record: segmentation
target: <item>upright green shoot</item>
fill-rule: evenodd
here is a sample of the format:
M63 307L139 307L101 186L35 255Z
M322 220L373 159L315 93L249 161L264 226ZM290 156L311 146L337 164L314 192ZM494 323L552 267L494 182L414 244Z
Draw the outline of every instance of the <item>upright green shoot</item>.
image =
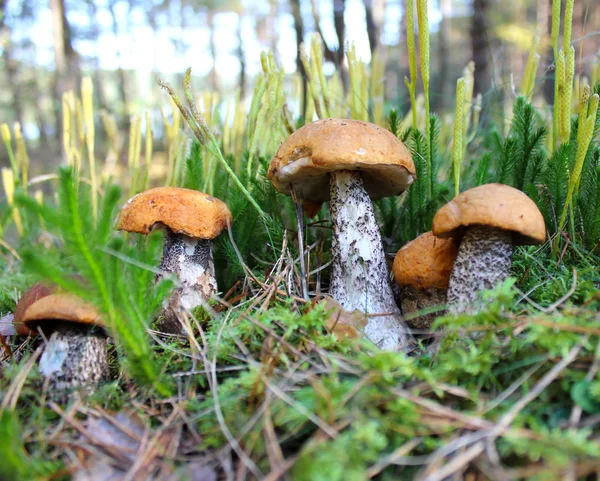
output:
M409 71L410 79L405 76L405 83L409 91L411 104L412 118L413 129L417 129L417 116L416 93L417 72L416 63L415 35L414 14L414 0L406 0L407 43L409 66Z
M427 156L426 154L427 166L428 186L427 190L428 198L432 199L434 179L433 174L431 152L430 104L429 99L430 67L429 25L428 18L428 0L417 0L417 11L419 31L419 45L421 73L423 83L425 102L425 118L426 138Z
M454 124L454 134L452 158L454 185L454 193L456 197L460 192L460 175L464 154L464 142L463 133L464 135L463 121L465 106L464 102L465 92L465 81L463 77L457 80L456 95L456 108Z
M566 220L567 213L571 204L574 193L580 182L585 158L593 136L600 97L597 93L592 96L587 104L587 108L582 108L580 114L577 135L577 148L573 170L569 181L567 195L559 223L558 232L560 233L564 227ZM558 248L560 237L557 235L553 249L553 253L556 254Z

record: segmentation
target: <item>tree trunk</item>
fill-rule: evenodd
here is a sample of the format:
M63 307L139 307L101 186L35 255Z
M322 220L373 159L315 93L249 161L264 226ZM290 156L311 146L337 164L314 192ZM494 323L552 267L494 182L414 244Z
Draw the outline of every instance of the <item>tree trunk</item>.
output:
M549 41L544 54L544 64L547 70L542 88L543 95L545 100L549 105L553 105L554 101L555 75L555 68L549 68L554 62L554 57L553 48L551 42ZM543 0L538 3L538 24L541 28L545 22L545 31L540 29L541 31L545 33L544 37L550 39L552 24L552 4L553 0L549 0L544 4Z
M384 21L385 1L383 0L363 0L365 11L367 30L371 56L373 56L379 44L381 32L381 27Z
M396 98L399 103L400 112L406 112L410 107L409 96L404 81L405 75L408 75L408 54L406 45L407 31L406 20L407 22L406 11L406 0L400 0L400 7L401 15L399 19L399 36L398 40L399 50L399 58L398 62L392 62L395 66L397 72L396 85Z
M117 42L117 47L115 53L117 60L118 67L116 72L117 76L117 88L119 96L119 101L124 115L119 116L118 124L122 130L127 131L129 130L129 116L126 115L128 102L127 85L127 77L125 72L122 67L122 54L119 42ZM112 21L112 32L117 40L119 33L119 28L115 10L115 6L116 2L111 1L108 6Z
M11 36L11 28L5 22L5 14L6 0L0 1L0 37L4 39L2 56L6 72L9 85L12 108L14 112L14 119L22 125L23 121L23 109L21 91L21 83L18 78L18 73L17 62L13 57L13 46Z
M210 75L211 79L211 86L214 93L218 93L220 89L219 88L219 81L217 73L216 64L217 54L214 24L214 12L209 9L207 15L207 19L210 35L210 42L209 40L211 58L213 63Z
M99 109L107 109L104 86L105 85L103 72L100 64L98 52L98 41L102 28L97 18L97 6L95 2L88 2L89 14L91 26L90 33L93 36L94 46L93 67L94 71L93 76L96 87L94 92Z
M439 47L439 67L438 86L433 97L433 110L441 112L445 108L446 88L448 84L449 74L449 58L450 30L451 0L440 0L440 4L441 18L438 41Z
M307 77L301 59L300 52L300 48L303 42L303 35L304 27L303 20L300 9L300 0L290 0L291 8L294 21L294 27L296 35L297 48L296 55L296 67L302 78L302 96L301 115L304 116L306 112L307 102Z
M55 109L55 116L56 130L60 132L62 122L60 104L64 93L71 90L75 91L81 80L78 56L72 45L71 30L67 19L64 0L50 0L50 4L52 17L54 50L55 60L55 69L54 98L58 105Z
M344 86L344 91L347 92L348 86L348 78L345 70L343 66L344 62L345 25L344 17L345 7L345 0L333 0L333 7L334 25L338 42L338 48L335 57L334 56L337 69L340 74L343 86Z
M491 31L488 27L488 8L490 4L490 0L473 0L473 13L471 29L471 38L473 59L475 63L474 88L474 94L480 93L484 93L489 89L490 85L489 59L491 55L491 44L490 39Z
M240 65L239 87L240 89L240 98L243 99L245 95L246 71L245 55L242 36L242 30L243 20L242 13L238 13L238 26L237 31L238 43L237 54Z
M56 74L56 88L59 101L65 91L75 90L79 83L80 77L79 71L78 56L72 45L71 30L67 19L64 0L50 0L53 28L54 47Z

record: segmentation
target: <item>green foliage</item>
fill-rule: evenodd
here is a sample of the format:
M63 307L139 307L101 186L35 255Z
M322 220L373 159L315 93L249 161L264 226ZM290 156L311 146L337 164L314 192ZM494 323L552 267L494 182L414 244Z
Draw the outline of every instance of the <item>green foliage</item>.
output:
M11 274L0 279L0 310L12 310L18 292L37 279L49 280L93 303L107 319L119 360L129 377L118 377L84 400L111 410L144 405L149 395L172 396L176 379L179 397L153 404L148 415L156 425L181 415L187 431L201 433L190 442L201 450L218 450L234 440L263 474L274 470L278 449L285 459L297 459L290 473L291 479L363 480L374 471L370 469L405 443L419 440L410 455L422 460L475 428L463 419L473 419L492 426L529 392L576 346L581 355L518 412L496 441L501 463L509 466L535 462L552 472L576 460L590 461L599 458L599 445L589 429L567 424L574 408L580 407L585 418L600 412L600 383L588 374L597 355L600 272L600 148L597 137L600 115L596 118L594 139L584 158L581 182L573 197L567 232L559 232L559 217L567 202L567 190L577 150L578 120L573 120L570 140L546 152L547 129L536 109L522 97L515 99L511 124L481 127L469 148L461 177L463 189L497 181L521 189L535 201L545 217L548 234L567 240L557 258L547 245L515 248L511 278L491 291L481 293L482 308L474 314L440 316L434 325L440 343L424 339L420 350L408 354L377 351L367 340L338 339L326 329L329 313L323 308L280 295L284 288L295 294L294 280L272 280L270 273L281 258L297 257L297 227L293 201L273 189L266 177L271 152L261 152L258 137L252 155L222 156L214 139L191 106L192 125L208 143L193 142L178 179L185 188L205 190L227 203L233 215L232 231L213 241L218 284L224 292L243 279L242 287L232 289L240 304L218 312L198 310L191 350L184 339L152 344L146 332L176 280L154 281L163 239L159 232L144 238L113 233L113 223L122 194L115 185L105 185L96 222L92 220L89 189L67 169L61 170L57 187L58 203L42 206L21 192L16 197L26 232L18 252L24 262L15 267L8 256L0 257L0 267ZM407 194L374 202L387 253L429 229L436 210L452 196L449 163L439 117L431 115L425 134L414 127L401 132L402 118L394 109L387 118L389 130L409 146L417 175ZM52 450L26 436L38 422L43 430L58 419L56 412L45 412L37 389L39 374L34 367L20 392L18 407L23 426L13 412L3 411L0 418L0 478L21 479L54 474L60 465L43 461ZM307 245L319 243L324 252L320 262L327 263L330 240L326 207L306 233ZM415 468L391 465L375 475L378 479L415 479ZM43 251L33 241L42 230L40 219L56 241ZM0 387L4 392L18 381L19 369L4 368ZM9 225L11 209L3 207L1 226ZM30 339L19 352L27 358L35 344ZM254 107L265 112L272 107L254 102ZM71 276L76 273L83 277L83 283Z
M293 475L296 480L302 481L306 480L325 481L341 481L345 480L358 481L366 479L366 469L377 460L388 445L388 440L382 432L381 427L378 422L366 418L354 420L352 427L330 442L324 450L322 446L307 447L302 453L294 468Z
M22 429L17 414L13 411L3 409L0 413L0 460L0 479L4 480L19 481L46 479L60 468L60 463L46 461L30 456L25 449L22 439Z
M110 330L119 341L118 345L125 356L124 363L133 377L143 385L153 388L161 395L169 394L170 389L160 375L161 371L151 350L146 330L147 324L161 304L167 293L167 281L154 286L154 274L149 266L156 265L161 240L154 236L150 237L147 250L125 244L122 239L113 234L113 225L121 190L115 186L108 186L102 200L98 221L94 225L87 189L75 183L70 169L61 169L58 188L59 204L55 207L41 206L32 199L22 195L18 199L19 204L29 211L44 218L48 230L62 240L60 248L43 251L25 245L21 252L25 268L36 275L41 280L47 280L91 302L103 313ZM84 283L75 278L71 274L82 275Z

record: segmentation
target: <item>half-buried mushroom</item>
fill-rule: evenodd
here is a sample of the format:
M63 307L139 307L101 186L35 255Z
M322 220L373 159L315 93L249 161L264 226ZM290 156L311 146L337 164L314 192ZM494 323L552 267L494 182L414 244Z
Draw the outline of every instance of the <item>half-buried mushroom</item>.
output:
M316 203L329 201L333 227L332 246L333 261L329 293L348 311L358 310L371 315L364 331L367 337L382 349L397 350L405 347L411 336L403 322L392 292L380 234L375 218L371 199L398 195L408 188L415 178L415 168L409 151L392 133L374 124L348 119L324 119L306 125L291 135L280 147L270 164L268 177L278 191L290 195L292 188L298 198Z
M125 231L140 233L146 235L156 226L164 226L167 231L160 268L163 272L176 274L181 284L175 291L163 313L163 320L158 327L164 332L179 333L182 329L178 316L180 309L190 310L199 306L217 292L217 285L210 240L218 236L232 219L230 211L225 203L216 198L200 192L183 188L163 187L148 190L133 197L124 205L120 213L116 229Z
M444 239L436 237L429 231L404 245L398 252L394 261L393 270L396 283L400 286L402 314L405 315L435 306L442 306L446 304L446 296L451 272L457 253L458 243L453 239ZM418 329L428 329L439 313L427 313L406 321L412 326Z
M67 293L46 295L30 305L25 311L22 318L25 326L35 332L39 329L47 338L48 342L40 359L39 368L42 375L49 381L49 392L53 392L56 397L67 396L70 392L92 387L108 379L107 337L104 331L104 323L94 308L73 294Z
M544 219L536 204L524 193L510 186L499 184L486 184L461 193L437 212L433 220L432 230L434 235L439 237L460 239L460 245L449 282L448 297L449 311L455 313L477 311L475 302L480 291L493 288L500 282L508 277L512 263L513 245L542 244L546 236Z

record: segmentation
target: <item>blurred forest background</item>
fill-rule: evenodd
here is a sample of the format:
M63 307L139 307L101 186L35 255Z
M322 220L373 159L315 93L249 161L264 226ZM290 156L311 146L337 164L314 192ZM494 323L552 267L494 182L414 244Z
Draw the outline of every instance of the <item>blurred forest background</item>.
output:
M405 0L44 0L0 0L0 122L20 122L30 152L32 175L49 170L61 160L61 105L63 93L79 89L82 76L92 76L96 108L111 112L124 146L132 114L150 109L155 139L163 135L160 108L168 105L168 97L158 88L157 81L161 77L180 87L186 67L193 67L195 92L213 91L210 102L239 98L249 104L254 79L260 68L260 52L271 48L277 61L287 71L287 90L302 99L302 66L298 54L300 44L309 40L311 33L321 36L325 49L325 74L334 72L336 66L347 86L343 50L345 42L354 42L359 57L368 62L374 54L383 61L386 104L407 113L409 100L404 78L408 71L406 39ZM431 43L431 110L450 113L453 109L455 83L469 60L475 60L475 92L484 94L484 102L514 94L513 85L519 84L532 42L539 34L541 58L538 73L541 83L536 86L534 103L540 105L553 99L553 58L549 38L552 0L429 0ZM575 0L572 36L577 58L576 73L586 76L597 61L600 47L600 2L596 0ZM0 166L9 164L5 149L0 149ZM301 102L289 104L299 116ZM99 141L107 134L98 129Z

